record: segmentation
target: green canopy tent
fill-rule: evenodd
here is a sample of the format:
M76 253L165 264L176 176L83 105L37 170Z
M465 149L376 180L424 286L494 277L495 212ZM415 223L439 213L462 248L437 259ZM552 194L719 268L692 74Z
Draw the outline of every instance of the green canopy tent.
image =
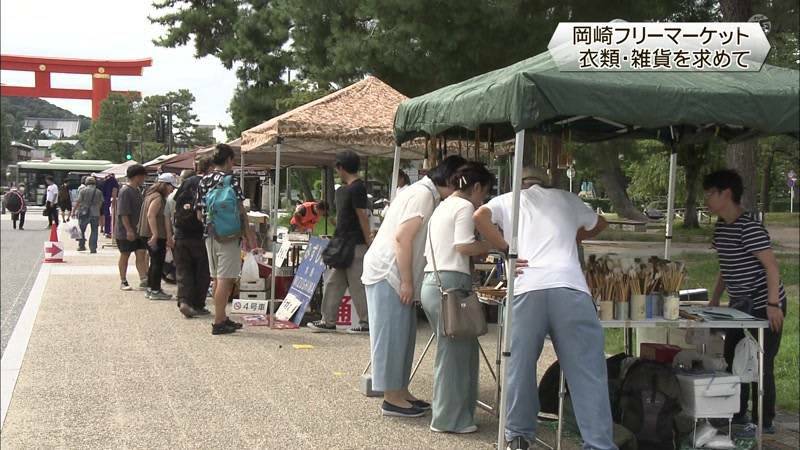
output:
M800 135L800 76L797 71L765 65L760 72L560 72L548 51L505 68L496 70L401 103L395 117L396 152L406 140L419 136L442 136L459 139L470 133L500 141L515 137L512 232L508 267L514 267L518 250L519 204L525 130L557 135L569 132L573 140L585 142L600 141L623 137L655 138L672 147L665 253L669 257L669 241L671 237L677 157L674 144L710 139L715 135L729 141L776 134ZM512 323L511 308L505 308L502 353L504 359L509 353L509 339ZM506 401L503 394L499 412L498 447L502 446ZM510 269L507 302L509 306L514 295L514 271ZM500 382L504 385L506 372L504 363Z

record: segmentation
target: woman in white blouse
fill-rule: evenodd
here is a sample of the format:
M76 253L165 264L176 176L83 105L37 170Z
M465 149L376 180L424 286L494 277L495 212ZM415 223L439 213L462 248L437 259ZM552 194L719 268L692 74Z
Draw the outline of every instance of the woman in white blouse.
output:
M427 261L421 295L422 306L437 336L437 349L434 370L434 391L430 429L435 432L472 433L477 430L474 420L474 412L478 396L479 350L477 338L451 338L444 335L441 320L441 296L434 269L438 272L444 290L455 288L467 290L472 289L472 281L470 257L488 253L492 249L487 241L476 241L473 212L483 204L491 188L494 177L482 163L470 162L455 173L452 184L458 189L442 202L434 212L430 220L425 254Z

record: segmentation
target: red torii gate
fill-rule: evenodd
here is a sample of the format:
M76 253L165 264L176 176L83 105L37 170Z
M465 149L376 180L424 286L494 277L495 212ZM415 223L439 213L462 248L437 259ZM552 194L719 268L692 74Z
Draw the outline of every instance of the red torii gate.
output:
M0 96L11 96L78 99L92 100L92 120L99 118L101 102L106 99L111 91L111 75L136 76L141 76L144 68L152 65L152 59L148 58L136 60L96 60L6 55L0 55L0 69L5 70L35 72L35 87L29 87L0 85ZM51 88L50 73L85 74L92 74L92 90ZM119 93L138 95L140 93L131 91Z

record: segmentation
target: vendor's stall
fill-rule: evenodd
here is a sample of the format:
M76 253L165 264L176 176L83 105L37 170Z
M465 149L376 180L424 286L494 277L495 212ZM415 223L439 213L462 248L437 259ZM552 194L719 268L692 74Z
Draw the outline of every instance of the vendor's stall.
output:
M456 140L466 132L481 135L493 135L497 141L515 136L513 188L514 209L508 268L515 266L518 248L519 207L523 152L525 147L525 131L559 136L568 135L574 140L587 142L626 137L631 138L644 137L660 140L672 148L669 207L665 252L668 257L672 226L676 160L675 144L719 137L726 140L745 139L762 135L787 134L797 137L800 133L799 79L797 71L765 65L760 72L671 72L649 73L625 72L560 72L548 52L509 66L401 103L394 120L399 154L401 144L417 136L447 136ZM511 308L506 308L504 316L504 334L501 354L504 362L511 350L509 340L512 324ZM498 447L503 446L506 399L501 397ZM509 304L514 295L514 270L508 270L507 300ZM503 364L500 380L504 383L507 365ZM758 442L761 447L761 426L759 422Z
M403 153L393 152L394 142L393 120L397 107L406 97L374 77L370 76L358 82L267 121L242 133L240 152L241 164L267 164L276 169L275 185L280 187L280 169L286 165L311 166L332 165L338 151L351 150L362 156L395 157L395 166L399 165L399 158L420 159L424 157L424 149L417 145L409 145ZM274 193L271 223L277 223L277 208L279 198L279 187ZM273 227L273 250L277 242L277 228ZM273 293L275 281L273 275L271 284Z

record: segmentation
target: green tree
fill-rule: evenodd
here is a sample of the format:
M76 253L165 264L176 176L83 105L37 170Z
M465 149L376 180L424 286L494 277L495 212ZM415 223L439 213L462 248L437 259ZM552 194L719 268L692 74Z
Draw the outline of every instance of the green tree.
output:
M190 147L209 145L213 142L213 136L209 136L209 131L197 128L197 117L192 110L196 97L188 90L182 89L175 92L169 92L165 94L148 96L135 103L131 133L136 141L156 142L156 123L161 115L165 114L163 105L172 104L173 122L173 138L176 145Z
M89 133L86 149L90 159L105 159L115 162L124 162L126 150L129 141L128 136L130 132L134 114L132 102L125 96L112 93L102 104L99 118L93 123Z
M15 118L12 115L4 113L0 115L0 161L2 161L4 168L11 156L11 143L13 139L12 134L12 130L15 122Z
M80 150L77 146L67 142L56 142L49 149L51 154L63 159L74 159L76 155Z

